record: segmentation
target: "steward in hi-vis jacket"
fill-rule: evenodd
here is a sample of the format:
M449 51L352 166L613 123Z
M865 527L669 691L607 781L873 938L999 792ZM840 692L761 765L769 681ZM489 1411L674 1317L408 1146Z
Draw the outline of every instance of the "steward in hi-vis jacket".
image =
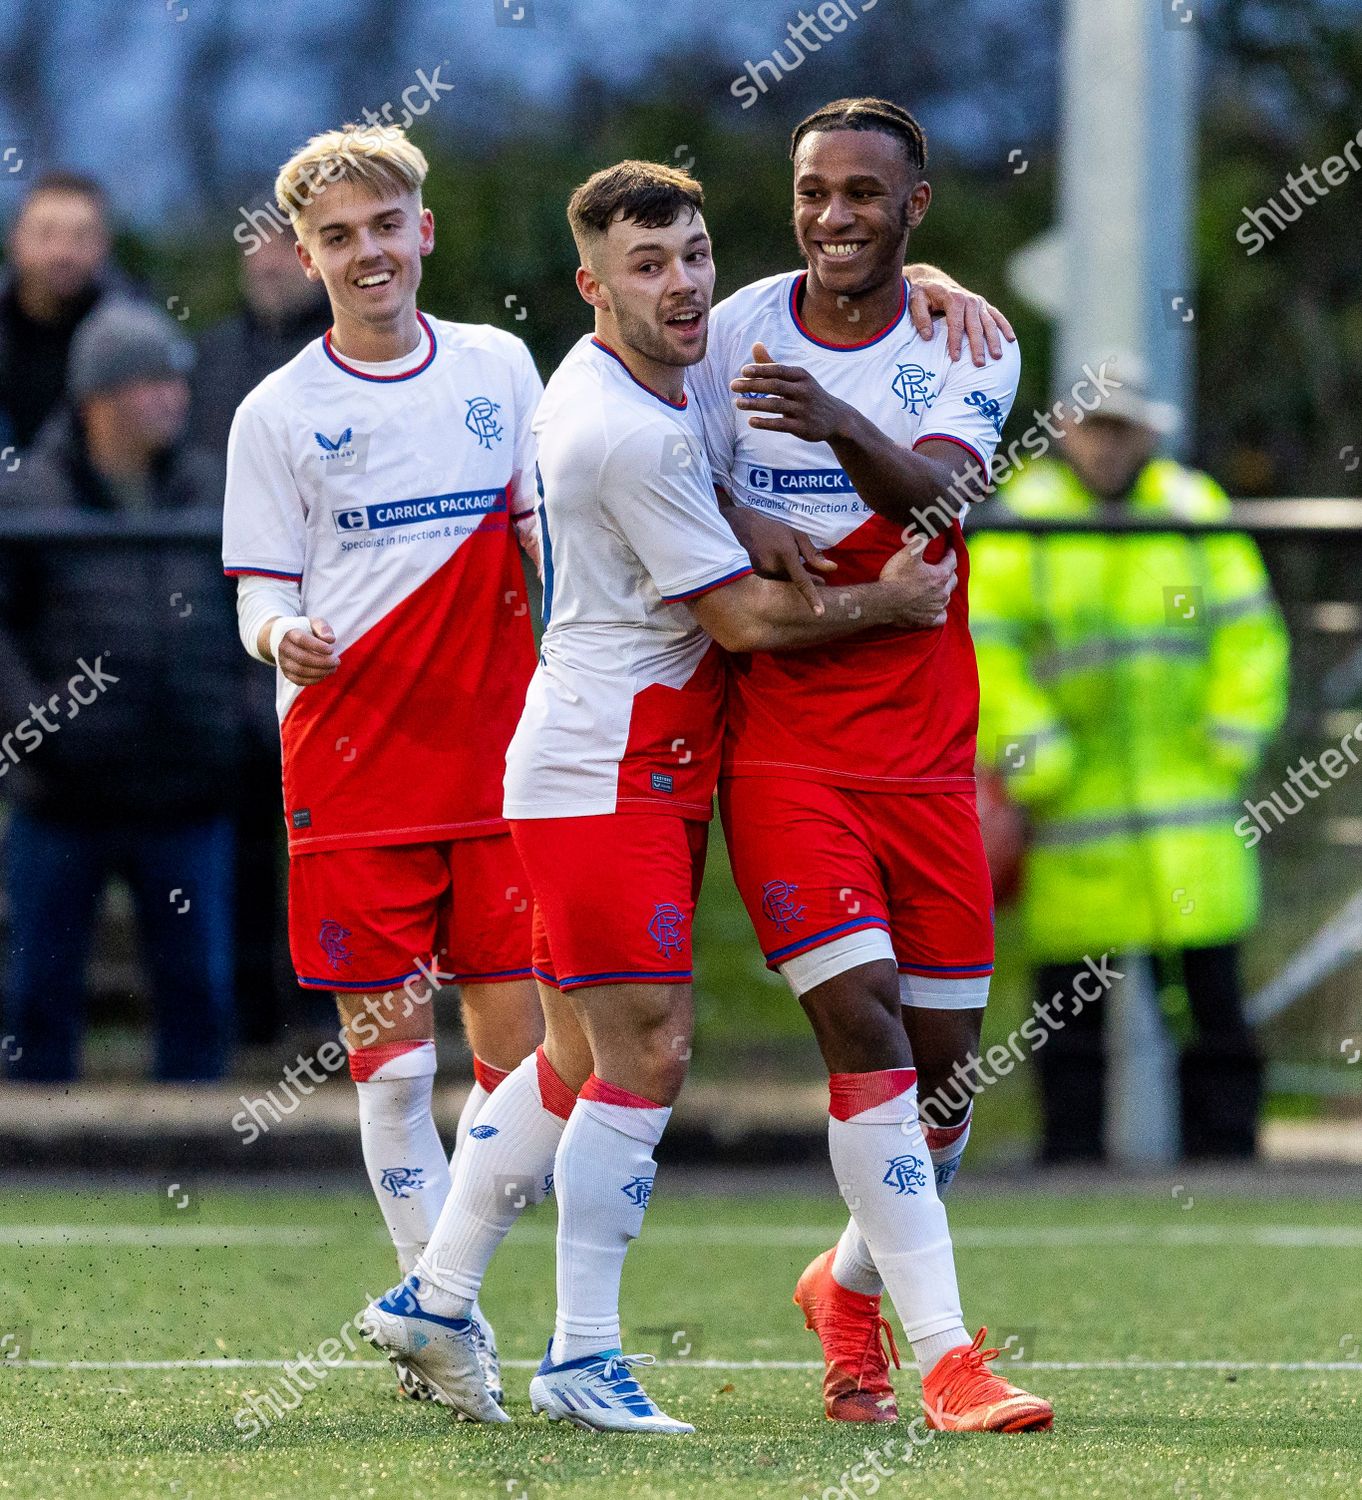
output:
M1170 412L1127 386L1063 438L1062 458L1039 458L1003 487L998 504L1027 517L1092 516L1093 534L978 533L971 539L971 620L981 680L979 762L997 774L1028 824L1020 913L1040 1005L1061 990L1063 1020L1039 1050L1047 1161L1100 1157L1104 1066L1101 1000L1068 1015L1084 955L1146 953L1162 982L1183 980L1197 1033L1182 1059L1183 1142L1187 1155L1252 1155L1262 1066L1241 1012L1237 944L1256 922L1259 898L1256 857L1234 830L1245 785L1284 714L1288 669L1287 636L1256 546L1247 536L1102 532L1102 517L1119 507L1180 520L1223 517L1230 502L1211 478L1151 454Z

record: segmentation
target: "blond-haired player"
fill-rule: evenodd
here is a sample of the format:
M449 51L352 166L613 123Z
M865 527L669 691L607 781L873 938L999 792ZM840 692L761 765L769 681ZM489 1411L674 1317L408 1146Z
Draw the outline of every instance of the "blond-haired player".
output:
M398 127L350 125L315 136L279 170L275 195L297 231L299 261L330 297L333 327L245 397L231 426L224 526L224 570L239 579L238 615L245 650L277 668L290 874L289 943L300 984L335 991L358 1097L363 1158L405 1276L425 1245L447 1195L451 1174L430 1109L436 1061L431 996L441 983L458 983L478 1081L459 1121L456 1150L464 1150L480 1104L539 1042L543 1024L530 970L530 906L527 885L500 811L504 759L536 661L516 532L534 535L530 422L543 389L526 345L503 330L427 317L416 306L423 259L434 250L434 217L421 201L427 161ZM476 1308L458 1332L479 1355L493 1393L499 1389L492 1336Z

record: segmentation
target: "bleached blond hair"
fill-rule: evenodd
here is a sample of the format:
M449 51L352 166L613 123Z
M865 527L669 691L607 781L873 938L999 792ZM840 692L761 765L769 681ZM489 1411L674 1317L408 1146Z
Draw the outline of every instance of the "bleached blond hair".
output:
M280 168L275 183L276 202L296 229L304 211L332 182L350 182L377 196L392 191L420 193L429 168L423 152L409 140L401 127L394 125L347 125L316 134Z

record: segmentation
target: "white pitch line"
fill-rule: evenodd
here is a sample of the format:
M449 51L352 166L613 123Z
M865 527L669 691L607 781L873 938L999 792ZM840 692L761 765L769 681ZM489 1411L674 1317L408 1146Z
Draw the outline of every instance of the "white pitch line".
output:
M954 1244L960 1249L1058 1249L1091 1246L1143 1248L1220 1247L1257 1247L1277 1249L1362 1249L1362 1226L1202 1225L1178 1223L1161 1226L1126 1224L1020 1227L966 1227L954 1231ZM0 1250L64 1246L121 1246L148 1248L181 1246L282 1248L332 1245L343 1234L365 1239L382 1239L379 1231L282 1226L169 1223L94 1225L0 1225ZM659 1223L648 1229L644 1241L652 1245L742 1247L803 1247L828 1243L839 1232L836 1225L700 1225L689 1228ZM555 1230L548 1223L519 1225L513 1243L552 1244Z
M1362 1375L1362 1361L1347 1361L1130 1360L1051 1361L1007 1361L1008 1368L1073 1372L1128 1371L1170 1372L1183 1371L1256 1372L1347 1372ZM101 1361L9 1360L0 1359L0 1370L84 1372L219 1370L279 1370L298 1365L298 1360L226 1358L206 1359ZM823 1370L822 1362L780 1360L662 1359L657 1360L657 1368L690 1369L729 1372L793 1371L810 1372ZM387 1371L390 1367L386 1360L342 1360L326 1368L365 1371ZM534 1371L541 1362L531 1359L503 1359L502 1367Z
M281 1226L211 1225L190 1223L76 1225L66 1224L30 1225L0 1225L0 1249L54 1246L125 1246L146 1247L169 1246L258 1246L271 1248L319 1246L335 1242L337 1234L316 1229Z

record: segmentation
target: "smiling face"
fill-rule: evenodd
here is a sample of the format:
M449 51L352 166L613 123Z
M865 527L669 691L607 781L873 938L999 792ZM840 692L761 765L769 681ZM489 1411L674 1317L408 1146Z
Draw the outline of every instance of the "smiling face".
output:
M715 276L711 245L702 214L686 209L669 226L644 227L631 220L616 216L605 234L592 239L588 261L578 272L578 284L584 298L603 313L621 342L659 364L680 367L693 365L704 357Z
M810 132L801 140L794 161L794 227L798 243L814 278L831 291L851 296L864 293L901 276L908 236L926 214L932 190L908 159L902 141L884 130L839 129Z
M419 193L393 188L376 193L356 183L340 180L330 184L305 208L298 221L298 257L309 278L323 282L338 326L350 321L376 328L393 324L414 308L421 277L421 259L434 249L433 214L422 208Z

